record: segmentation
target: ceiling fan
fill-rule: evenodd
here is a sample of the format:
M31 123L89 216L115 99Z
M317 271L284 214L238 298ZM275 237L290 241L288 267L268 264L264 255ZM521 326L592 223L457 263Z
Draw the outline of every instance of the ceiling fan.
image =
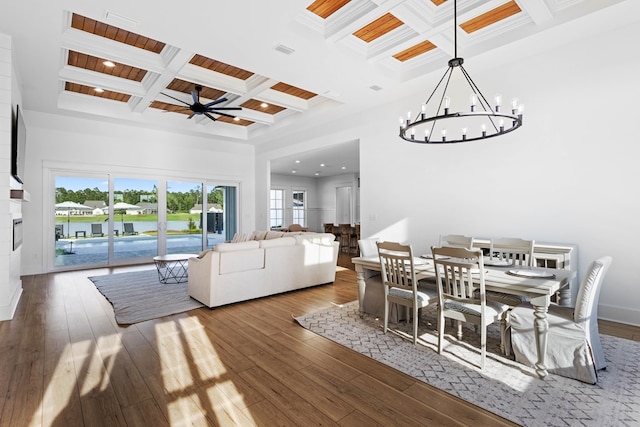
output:
M211 114L233 118L236 116L222 112L222 111L237 110L242 110L242 107L214 107L218 104L227 101L227 98L220 98L205 104L200 103L200 93L203 88L201 85L195 85L195 90L191 92L193 104L189 104L189 103L162 92L160 93L187 106L176 110L165 110L174 112L190 110L192 112L187 119L191 119L194 115L204 115L214 121L218 119Z

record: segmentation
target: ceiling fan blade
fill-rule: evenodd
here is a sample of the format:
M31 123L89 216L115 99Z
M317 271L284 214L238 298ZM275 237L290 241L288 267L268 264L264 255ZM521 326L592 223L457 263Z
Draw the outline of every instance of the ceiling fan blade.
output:
M199 101L199 92L196 93L196 91L191 91L191 93L193 100L194 103L198 103Z
M242 110L242 107L215 107L211 108L208 108L207 111L212 112L214 112L220 110Z
M220 98L216 100L215 100L204 105L204 107L208 107L221 103L228 100L226 99L228 98Z
M202 113L213 121L215 121L218 120L207 112Z
M237 116L235 116L228 114L220 112L214 111L212 111L213 114L217 114L218 115L227 117L231 118L235 118ZM208 114L207 112L206 114Z
M191 105L185 101L182 100L174 97L165 93L161 92L159 93L161 94L168 97L180 102L188 106Z

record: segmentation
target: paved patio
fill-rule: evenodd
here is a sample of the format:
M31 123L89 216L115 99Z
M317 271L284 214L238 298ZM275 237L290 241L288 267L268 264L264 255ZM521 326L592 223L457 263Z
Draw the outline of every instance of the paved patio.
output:
M67 266L105 264L108 259L108 237L91 237L81 238L59 239L56 243L56 252L55 263L56 267ZM114 237L114 255L115 259L150 258L157 255L157 236L136 235ZM172 235L167 237L167 253L198 253L202 251L202 235ZM210 233L207 237L207 247L210 248L225 241L224 234Z

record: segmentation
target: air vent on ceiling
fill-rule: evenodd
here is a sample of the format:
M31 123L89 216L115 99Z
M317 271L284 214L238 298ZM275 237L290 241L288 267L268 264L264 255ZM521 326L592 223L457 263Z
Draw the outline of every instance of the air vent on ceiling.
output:
M294 49L284 45L280 44L276 46L273 49L284 54L289 55L295 52L295 50Z
M371 90L375 91L379 91L383 89L383 88L377 85L373 85L369 87Z

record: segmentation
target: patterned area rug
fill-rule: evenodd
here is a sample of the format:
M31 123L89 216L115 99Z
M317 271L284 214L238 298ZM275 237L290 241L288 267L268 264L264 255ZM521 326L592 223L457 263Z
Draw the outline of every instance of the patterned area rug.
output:
M118 324L131 324L203 307L201 303L191 298L187 291L187 283L169 284L163 284L159 282L157 269L89 277L96 287L113 306L116 320Z
M382 333L382 320L369 316L359 317L357 301L341 306L337 306L294 319L302 326L320 335L403 372L415 378L524 426L640 426L640 343L605 335L600 336L609 368L600 372L597 386L550 374L546 380L537 379L534 370L500 355L500 341L499 324L488 327L488 349L485 369L480 371L479 335L471 328L465 328L463 341L454 340L455 328L448 324L445 330L445 345L442 356L437 354L437 319L435 307L424 308L420 319L419 346L412 345L412 327L405 322L393 324L387 334Z

